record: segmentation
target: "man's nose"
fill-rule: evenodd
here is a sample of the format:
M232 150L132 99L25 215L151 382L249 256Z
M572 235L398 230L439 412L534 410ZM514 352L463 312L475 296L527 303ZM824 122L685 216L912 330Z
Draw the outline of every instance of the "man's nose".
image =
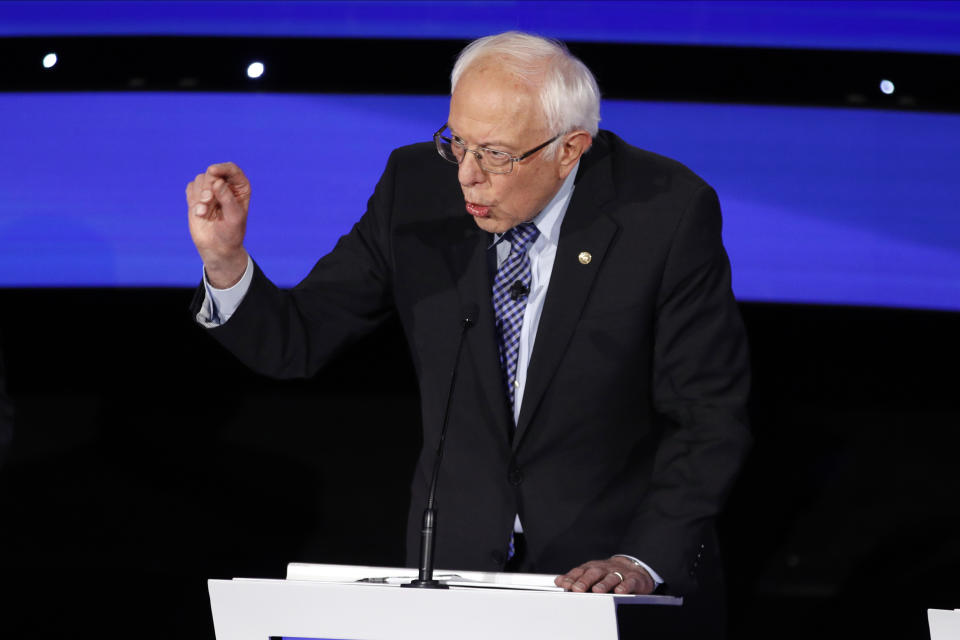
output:
M464 158L459 165L458 178L462 186L471 186L486 181L486 173L480 167L478 158L474 153L467 151Z

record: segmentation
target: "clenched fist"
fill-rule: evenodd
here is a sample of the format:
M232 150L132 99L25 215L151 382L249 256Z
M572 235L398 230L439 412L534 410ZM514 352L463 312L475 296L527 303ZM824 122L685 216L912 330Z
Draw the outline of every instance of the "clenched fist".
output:
M232 162L211 165L186 186L186 194L190 232L194 243L203 261L208 281L216 288L228 288L240 280L247 266L247 253L243 246L251 190L249 182L239 167Z

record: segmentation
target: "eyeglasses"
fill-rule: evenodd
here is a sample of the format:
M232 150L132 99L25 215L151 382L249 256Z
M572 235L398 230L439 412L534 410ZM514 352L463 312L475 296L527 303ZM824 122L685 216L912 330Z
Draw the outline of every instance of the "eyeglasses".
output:
M464 140L451 133L447 136L442 135L449 126L446 122L433 136L437 150L440 156L449 162L460 165L468 152L473 154L482 170L489 173L498 174L508 174L512 172L515 164L534 154L559 138L559 134L536 147L518 156L511 156L508 152L481 147L474 149L468 148Z

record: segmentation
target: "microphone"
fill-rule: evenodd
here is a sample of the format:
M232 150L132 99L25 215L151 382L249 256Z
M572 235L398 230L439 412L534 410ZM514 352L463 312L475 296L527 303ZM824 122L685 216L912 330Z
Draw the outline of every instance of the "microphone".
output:
M479 309L476 304L463 306L462 315L462 323L450 380L436 456L426 507L423 514L421 533L420 561L418 578L400 586L404 587L441 589L448 589L448 585L433 579L433 556L437 515L435 499L449 417L450 404L456 380L456 373L460 358L464 337L468 329L475 324Z
M514 302L518 301L522 297L529 295L529 288L525 285L519 280L516 280L510 288L509 291L511 298Z

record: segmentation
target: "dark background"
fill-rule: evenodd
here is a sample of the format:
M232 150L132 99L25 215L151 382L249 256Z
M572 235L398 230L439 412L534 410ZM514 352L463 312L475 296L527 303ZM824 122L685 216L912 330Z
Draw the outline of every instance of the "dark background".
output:
M0 289L0 331L9 391L16 408L14 444L0 474L0 584L5 589L0 635L213 636L205 580L239 576L282 577L290 561L400 565L408 479L420 443L415 383L401 332L390 323L311 381L278 383L249 374L194 324L187 311L192 290L114 289ZM926 607L960 607L960 523L955 459L960 448L960 402L957 398L958 315L929 311L741 303L752 346L755 380L751 409L757 444L721 522L730 588L730 629L737 638L867 635L895 638L926 637ZM607 96L957 111L956 96L945 91L944 79L958 77L955 56L838 52L825 64L825 52L701 47L584 44L573 48L598 74ZM128 62L108 77L60 74L58 84L38 86L28 74L8 76L6 90L253 90L246 86L168 73L170 51L181 51L183 65L201 50L275 48L273 55L294 55L305 40L182 38L68 38L57 46ZM363 41L370 59L406 61L372 76L361 55L336 86L307 87L299 76L271 79L256 90L444 93L447 68L462 42ZM924 69L912 91L886 103L875 91L854 92L841 80L872 64L887 69L895 63ZM639 88L623 81L631 60L667 56L687 72L680 84L667 73ZM785 66L824 78L801 93L774 72ZM3 57L48 47L30 38L0 39ZM359 47L345 42L315 41L317 47Z
M192 292L184 290L1 290L3 344L17 416L13 457L0 473L0 572L8 592L2 624L51 633L91 632L112 621L117 630L204 637L211 625L205 580L239 576L282 577L289 561L401 565L408 478L419 446L418 407L413 375L399 326L389 324L311 381L280 383L250 374L196 327L186 310ZM722 522L735 638L767 638L775 627L778 637L839 637L860 624L880 637L924 638L926 607L953 608L960 601L956 461L960 440L955 364L960 360L955 313L743 303L756 372L752 408L756 445Z

